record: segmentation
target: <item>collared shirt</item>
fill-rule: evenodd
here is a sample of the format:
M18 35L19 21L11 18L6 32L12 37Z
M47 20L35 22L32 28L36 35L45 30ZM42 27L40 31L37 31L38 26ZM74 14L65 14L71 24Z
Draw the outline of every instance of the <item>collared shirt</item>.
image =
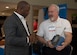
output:
M28 27L27 27L25 18L21 15L16 12L14 12L19 18L24 26L26 31L27 31L28 36L30 36L30 34L28 30Z
M65 37L64 33L67 32L73 33L72 32L71 26L68 20L58 17L57 21L53 22L49 21L51 20L49 19L41 23L38 29L37 35L41 37L45 37L43 38L48 41L48 40L52 40L53 37L57 34L65 38Z
M24 27L27 32L28 36L30 36L30 34L28 30L28 27L27 27L25 18L21 15L14 11L14 13L18 16L22 23ZM27 43L29 43L29 38L27 36Z

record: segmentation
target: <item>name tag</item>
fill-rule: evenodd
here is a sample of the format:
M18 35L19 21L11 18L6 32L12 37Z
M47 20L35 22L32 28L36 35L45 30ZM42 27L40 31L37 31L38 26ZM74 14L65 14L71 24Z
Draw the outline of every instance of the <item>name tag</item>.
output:
M56 29L56 27L55 26L52 26L48 27L48 30L51 31L55 31Z
M52 40L53 36L55 35L56 27L54 26L49 26L48 29L48 40Z

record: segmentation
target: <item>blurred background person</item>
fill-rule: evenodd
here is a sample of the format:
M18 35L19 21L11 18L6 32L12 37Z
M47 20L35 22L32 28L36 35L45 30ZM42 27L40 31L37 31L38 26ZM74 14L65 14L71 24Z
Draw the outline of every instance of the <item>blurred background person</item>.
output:
M38 24L38 19L34 19L33 26L33 32L37 32Z

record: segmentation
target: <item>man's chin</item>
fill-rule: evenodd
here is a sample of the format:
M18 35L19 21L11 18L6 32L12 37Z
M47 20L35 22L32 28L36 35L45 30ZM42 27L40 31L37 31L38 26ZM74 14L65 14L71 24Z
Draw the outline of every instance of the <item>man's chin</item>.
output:
M53 22L55 21L53 18L49 19Z

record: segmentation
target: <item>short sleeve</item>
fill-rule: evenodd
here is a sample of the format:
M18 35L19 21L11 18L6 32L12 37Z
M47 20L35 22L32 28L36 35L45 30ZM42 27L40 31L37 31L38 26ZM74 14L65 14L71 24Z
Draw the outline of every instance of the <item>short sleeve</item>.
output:
M37 34L38 36L43 37L44 35L44 25L45 24L41 23L38 29Z
M72 30L70 22L67 20L66 19L64 23L65 23L64 27L65 25L64 31L67 32L68 32L72 33Z

